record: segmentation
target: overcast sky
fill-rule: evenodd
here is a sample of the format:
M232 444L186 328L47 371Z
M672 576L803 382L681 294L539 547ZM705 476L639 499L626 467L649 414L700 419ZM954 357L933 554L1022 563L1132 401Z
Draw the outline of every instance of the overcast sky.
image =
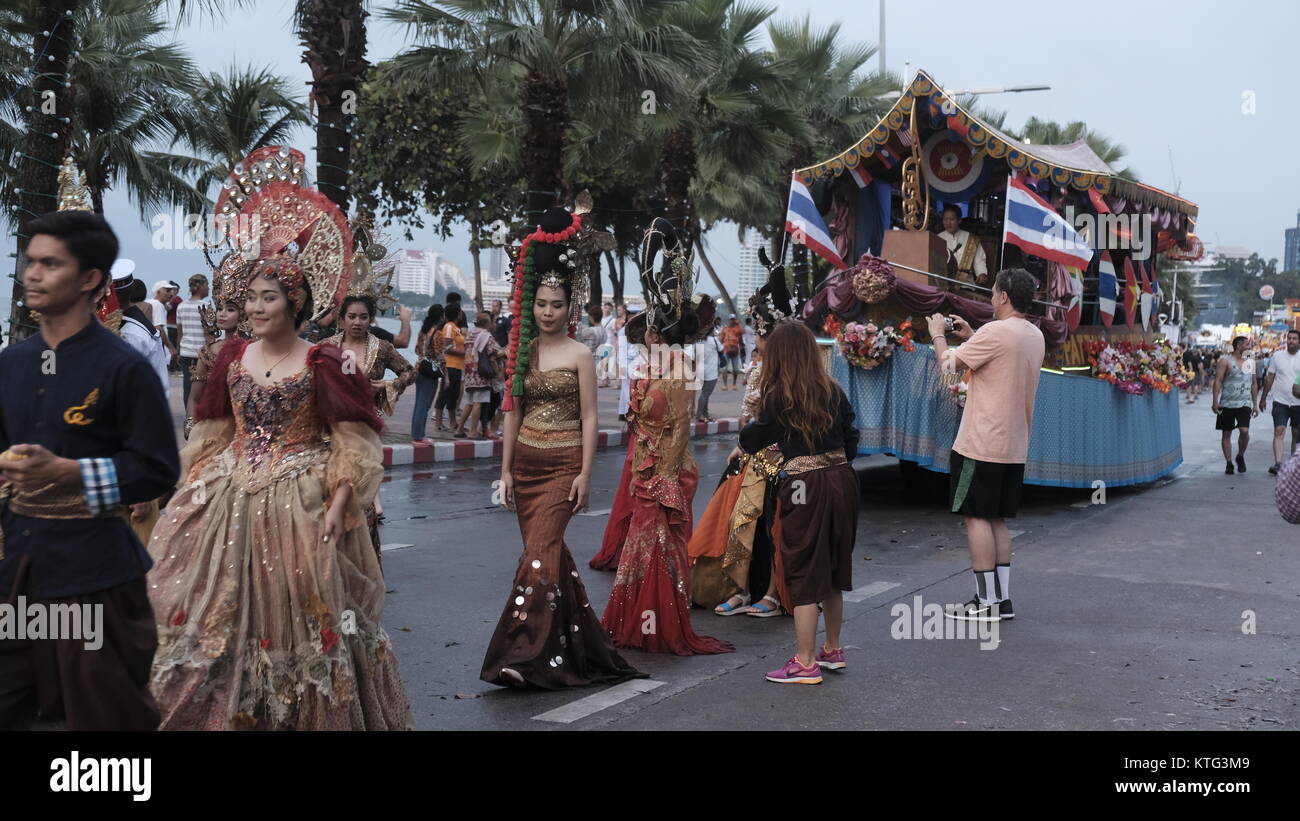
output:
M1300 5L1291 0L1245 0L1231 4L1206 0L1143 2L1103 0L1071 5L1013 0L996 0L976 5L926 0L888 0L885 52L890 70L925 68L946 88L1047 84L1051 91L990 95L983 101L1008 112L1007 127L1018 128L1030 116L1066 121L1079 119L1127 147L1126 161L1146 183L1178 193L1200 204L1197 233L1208 243L1248 247L1266 257L1282 257L1283 229L1295 226L1300 202L1300 168L1293 151L1300 129L1298 93L1286 89L1300 74L1296 34L1300 27ZM215 70L231 64L267 66L292 80L305 96L309 73L289 23L292 0L259 2L257 12L229 13L225 20L194 21L176 34L202 70ZM145 279L183 279L206 269L199 252L152 250L149 231L123 193L112 193L107 199L107 215L122 239L122 255L137 260ZM842 34L855 41L875 43L879 38L879 0L848 4L831 0L781 0L778 17L798 17L810 12L816 25L842 23ZM374 63L389 58L407 45L404 30L371 18L368 58ZM709 237L711 257L729 288L735 285L736 238L734 229L716 231ZM408 247L440 249L468 271L472 268L463 233L444 242L425 230ZM304 132L294 143L311 155L312 134ZM389 0L371 0L372 11L386 6Z

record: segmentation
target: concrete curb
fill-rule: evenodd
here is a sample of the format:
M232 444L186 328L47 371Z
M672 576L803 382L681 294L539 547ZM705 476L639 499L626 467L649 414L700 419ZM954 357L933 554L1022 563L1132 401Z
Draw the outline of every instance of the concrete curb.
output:
M453 440L436 442L432 444L384 444L383 466L392 467L428 463L435 463L484 458L500 458L502 451L502 441ZM739 432L739 419L731 418L707 422L693 422L691 434L693 438L718 434ZM599 430L597 448L619 447L626 444L626 432L622 429Z

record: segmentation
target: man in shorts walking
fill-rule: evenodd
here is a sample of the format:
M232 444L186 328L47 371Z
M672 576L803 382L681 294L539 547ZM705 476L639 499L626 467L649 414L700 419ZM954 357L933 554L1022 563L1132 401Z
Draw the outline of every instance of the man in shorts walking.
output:
M1270 474L1277 475L1285 459L1283 449L1287 427L1291 427L1291 450L1286 453L1294 453L1300 436L1300 398L1295 397L1292 390L1297 378L1297 367L1300 363L1300 330L1292 329L1286 335L1286 346L1275 351L1270 359L1264 381L1259 407L1260 412L1266 411L1266 404L1271 397L1273 402L1272 417L1274 428L1273 447L1274 465L1268 469Z
M1216 429L1222 432L1222 448L1226 464L1225 474L1230 475L1234 473L1231 439L1233 429L1239 430L1238 452L1235 460L1236 472L1245 473L1244 453L1249 443L1249 427L1251 418L1258 414L1257 403L1259 387L1248 369L1245 353L1249 340L1244 336L1237 336L1232 341L1232 353L1221 358L1215 369L1212 387L1212 410L1216 415Z
M1015 267L996 274L992 297L995 318L973 334L963 319L952 317L953 335L966 341L950 351L945 340L945 317L937 313L927 319L937 358L948 373L964 368L971 370L968 399L950 457L950 510L964 517L976 592L974 599L945 613L951 618L976 621L996 621L1015 618L1009 593L1011 538L1005 519L1018 515L1038 381L1045 350L1043 334L1024 317L1032 304L1036 284L1029 272Z

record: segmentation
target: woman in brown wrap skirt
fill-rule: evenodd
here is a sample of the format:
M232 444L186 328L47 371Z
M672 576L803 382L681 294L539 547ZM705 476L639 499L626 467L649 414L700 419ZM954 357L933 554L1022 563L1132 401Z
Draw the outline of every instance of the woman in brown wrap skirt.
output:
M754 454L775 443L781 451L781 469L777 476L777 517L781 526L778 548L795 618L796 653L782 669L767 673L767 680L779 683L820 684L822 668L841 670L846 667L840 636L843 611L842 592L852 590L851 563L856 531L859 497L856 475L850 464L856 454L858 434L847 398L821 362L813 333L801 323L789 321L778 324L767 339L764 356L759 414L740 433L740 447L747 453ZM815 648L819 602L826 617L826 641L819 650Z
M522 395L507 395L517 405L507 409L500 491L506 508L517 510L524 548L505 607L488 648L481 672L482 680L502 686L529 686L550 689L644 677L619 656L591 605L563 535L572 516L587 506L590 478L597 441L596 373L588 347L567 337L574 278L560 256L573 253L561 243L544 241L534 235L525 254L533 270L525 273L525 292L535 292L529 311L539 334L530 344L520 342L518 328L512 335L512 375L523 374ZM538 232L553 238L569 225L570 215L562 209L548 209ZM516 323L521 323L520 297L516 302Z

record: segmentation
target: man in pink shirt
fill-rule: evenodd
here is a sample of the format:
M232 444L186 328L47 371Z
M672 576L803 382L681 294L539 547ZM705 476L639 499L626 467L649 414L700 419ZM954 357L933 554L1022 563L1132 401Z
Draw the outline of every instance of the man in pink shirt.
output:
M946 373L968 368L971 372L967 401L950 458L950 499L952 512L964 515L971 562L977 585L976 597L946 615L963 620L990 621L1015 618L1009 595L1011 539L1005 519L1017 515L1022 489L1037 387L1046 345L1040 329L1025 319L1036 289L1034 278L1024 269L1006 269L997 274L992 295L994 319L972 334L968 324L954 316L952 334L965 342L951 351L944 337L946 317L938 313L927 319L937 356Z

